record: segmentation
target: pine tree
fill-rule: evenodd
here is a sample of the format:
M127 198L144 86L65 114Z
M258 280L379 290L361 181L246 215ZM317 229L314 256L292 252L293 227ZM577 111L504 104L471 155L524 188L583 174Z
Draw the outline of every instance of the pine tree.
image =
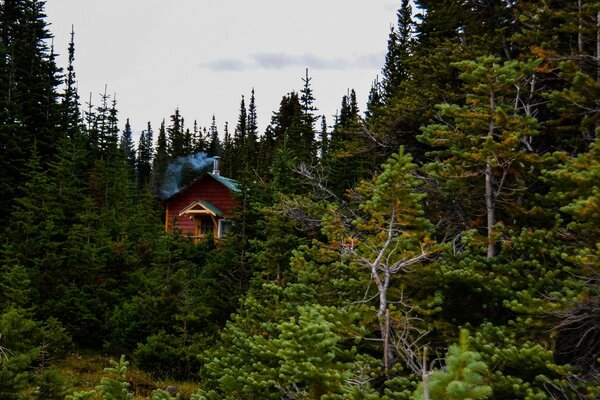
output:
M432 372L425 378L427 382L422 382L415 394L415 399L421 400L426 399L454 400L471 399L488 399L492 394L492 388L485 381L488 370L487 365L481 360L481 356L477 353L468 349L468 331L462 330L460 338L460 344L451 346L448 351L445 368L442 370L436 370Z
M97 106L94 112L88 111L88 115L91 125L88 129L88 135L90 142L92 153L94 159L105 159L114 155L118 145L118 122L116 104L116 100L113 99L111 106L111 97L107 93L107 86L101 95L100 105ZM91 109L91 100L89 106Z
M151 188L152 193L157 196L161 196L161 187L164 182L165 177L170 159L169 153L167 136L165 126L165 122L163 119L159 132L154 156L152 165Z
M435 177L442 180L455 197L458 189L462 192L463 205L469 200L469 206L487 216L485 225L488 259L497 255L497 238L496 227L499 202L508 205L516 200L514 194L524 186L524 181L535 160L535 155L528 153L523 141L536 134L537 121L532 117L522 114L515 107L516 90L533 72L536 62L523 63L511 62L500 64L499 59L487 57L455 64L462 72L461 77L470 93L464 106L442 104L437 107L447 124L434 124L423 128L423 135L418 138L430 145L444 149L431 153L440 157L439 161L432 163L427 167ZM483 182L477 182L483 176Z
M189 128L186 128L184 134L184 146L183 148L184 154L193 154L196 147L203 148L203 141L202 134L200 131L200 136L201 140L199 143L195 141L195 138Z
M240 107L237 124L236 125L232 140L232 154L233 158L229 161L231 164L233 172L233 176L238 177L242 175L246 171L247 159L248 156L246 142L247 144L247 127L248 119L247 110L243 94L240 103Z
M248 171L256 169L257 163L258 136L257 115L257 111L255 101L255 92L252 88L248 109L247 124L247 135L244 147L244 151L246 159L246 168Z
M152 171L153 149L153 132L150 121L148 122L146 130L142 131L138 145L138 148L136 160L137 180L139 189L145 188L149 185Z
M325 115L321 115L321 120L320 145L320 149L319 154L322 159L326 158L328 156L329 148L329 136L327 124Z
M56 89L60 82L53 51L48 45L51 35L44 19L43 2L28 0L12 0L0 2L0 144L0 168L2 172L0 179L0 190L3 194L0 203L0 220L4 220L10 212L14 199L20 195L20 183L26 170L26 161L35 147L43 165L52 158L63 134L60 129L61 110Z
M419 15L420 22L417 28L421 45L432 46L441 41L462 42L468 45L476 45L486 48L486 53L509 60L513 58L513 47L510 40L518 25L515 20L514 3L509 1L497 0L486 2L481 2L477 0L469 0L461 2L455 1L448 2L443 0L416 0L415 5L422 11Z
M72 26L71 35L68 51L68 61L67 74L65 82L65 89L62 101L62 125L61 127L68 137L73 138L78 135L80 130L81 120L79 97L76 86L76 77L74 67L75 52L74 37L74 31Z
M125 126L120 138L119 147L131 172L132 176L135 170L136 164L136 154L133 141L131 128L129 118L127 118Z
M218 129L216 123L215 116L213 114L210 128L209 133L210 140L208 148L208 155L212 157L213 156L221 156L222 152L220 138L219 139Z
M210 141L211 139L208 134L205 128L200 129L198 126L197 121L194 121L193 133L192 138L192 146L190 154L200 152L209 152Z
M377 116L378 116L383 105L382 90L382 86L379 80L379 76L373 82L370 90L365 113L365 117L367 121L371 121Z
M315 100L311 86L311 82L312 78L309 75L308 67L305 72L305 77L302 79L303 87L300 93L300 98L302 114L301 119L302 126L301 131L301 137L302 145L305 150L298 156L305 161L314 158L316 149L315 146L315 123L316 119L314 113L318 110L314 105Z
M422 206L424 195L417 192L416 188L422 183L413 177L415 166L410 158L401 148L399 153L393 155L383 167L381 174L371 182L364 182L356 189L366 200L360 205L367 215L354 222L360 233L352 236L359 238L355 247L352 239L347 250L358 267L366 269L376 286L378 299L377 314L383 346L383 365L386 376L392 366L393 352L391 313L390 305L394 301L390 298L393 286L392 282L397 274L406 273L411 265L423 263L433 253L433 244L429 237L431 223L425 218Z
M364 140L363 129L360 123L359 111L355 91L351 89L342 99L339 115L331 133L328 145L328 152L329 156L326 163L331 187L338 195L353 187L360 179L366 177L366 173L372 162L374 155L370 150L370 144Z
M248 119L244 96L242 96L240 103L240 109L239 113L238 120L234 133L233 142L234 140L234 146L238 149L242 149L246 140Z
M233 141L229 132L228 123L229 122L225 122L224 129L224 138L222 148L222 159L221 170L224 175L228 177L234 178L234 163L235 153Z
M410 78L409 59L412 51L413 41L412 35L413 31L412 12L412 8L408 0L402 0L401 6L397 13L397 28L391 27L388 42L388 47L382 74L383 80L381 85L383 90L383 98L387 101L395 95L401 82Z
M255 101L255 92L253 87L251 94L250 101L248 106L247 127L247 144L250 148L254 148L258 138L257 113Z
M178 157L188 155L188 141L186 140L183 121L178 108L177 107L174 113L170 118L171 120L171 125L167 129L168 156L173 159Z

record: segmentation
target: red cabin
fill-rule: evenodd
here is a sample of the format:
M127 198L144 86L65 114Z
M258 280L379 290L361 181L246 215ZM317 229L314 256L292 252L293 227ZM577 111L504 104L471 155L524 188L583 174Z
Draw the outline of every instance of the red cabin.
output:
M207 235L211 234L216 238L221 238L228 231L230 226L227 218L238 205L238 201L234 198L233 194L239 191L236 181L220 176L218 165L219 157L214 157L214 167L212 173L205 173L165 200L166 211L165 222L165 232L181 231L185 235L192 237L196 242Z

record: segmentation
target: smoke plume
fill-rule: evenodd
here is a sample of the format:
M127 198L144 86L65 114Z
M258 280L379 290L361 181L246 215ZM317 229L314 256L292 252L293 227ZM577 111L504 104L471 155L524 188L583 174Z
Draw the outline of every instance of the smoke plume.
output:
M203 152L199 152L192 155L180 157L170 162L170 163L165 174L164 181L161 187L161 196L165 199L176 193L202 173L206 172L209 169L213 162L213 158L208 156Z

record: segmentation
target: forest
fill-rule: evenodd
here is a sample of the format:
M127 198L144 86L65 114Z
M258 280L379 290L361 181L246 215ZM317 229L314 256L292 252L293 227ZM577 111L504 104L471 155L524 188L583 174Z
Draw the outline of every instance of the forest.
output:
M380 77L374 78L367 105L358 105L354 89L340 96L340 110L334 118L318 114L309 70L299 70L298 90L283 94L266 130L258 132L255 91L241 97L238 120L228 126L192 124L174 108L158 127L149 124L136 141L128 119L120 117L116 100L107 94L83 101L76 89L76 33L68 49L53 49L42 0L0 0L0 399L321 399L325 400L516 399L597 399L600 393L600 0L399 0L396 22L390 31ZM196 244L182 233L165 234L164 190L175 162L181 164L182 185L203 173L185 160L198 152L221 157L221 174L236 180L240 188L231 232L221 240L210 236ZM65 372L64 362L76 355L101 355L114 360L92 380ZM177 382L138 390L128 373L134 369L150 376L150 382ZM56 52L68 52L68 65L57 66ZM187 392L180 390L187 381L194 389Z

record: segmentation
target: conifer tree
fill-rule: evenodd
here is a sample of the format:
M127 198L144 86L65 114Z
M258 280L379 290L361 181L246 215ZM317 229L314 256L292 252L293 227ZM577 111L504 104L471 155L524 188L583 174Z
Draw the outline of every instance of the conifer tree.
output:
M393 280L395 275L407 272L410 266L424 262L432 252L432 243L428 236L432 225L423 215L422 203L424 195L417 192L416 188L422 183L412 176L415 167L410 156L405 154L402 148L399 153L393 155L383 167L382 173L372 182L363 182L356 190L367 199L360 205L367 215L355 222L360 233L355 236L361 238L357 246L351 243L347 251L359 267L366 268L377 288L378 308L377 315L383 347L383 361L384 371L386 375L392 366L393 354L391 313L390 306L392 302L390 295Z
M258 137L257 112L255 101L255 92L253 87L251 94L250 101L248 106L247 127L247 144L251 150L253 149L257 141Z
M375 118L380 112L381 108L383 104L382 91L381 83L379 81L379 76L373 82L370 90L369 95L367 102L365 114L366 120L369 121Z
M148 122L146 130L142 131L138 145L136 161L137 179L139 189L145 188L149 185L151 176L153 155L153 132L150 121Z
M301 140L305 151L298 156L304 160L311 160L315 155L315 124L316 118L314 114L318 109L313 105L315 100L311 86L311 82L312 78L309 75L308 67L305 72L305 77L302 77L303 87L300 93L300 98L302 114L301 120L302 124Z
M93 112L90 110L87 117L92 125L88 129L88 136L90 141L90 145L94 159L105 159L110 156L114 155L118 144L118 122L117 115L116 102L113 98L112 105L109 105L111 98L107 93L107 86L105 87L104 93L100 95L100 103ZM91 100L89 106L91 109Z
M178 157L187 155L188 153L187 143L184 128L184 121L177 107L175 111L170 117L171 123L167 129L167 148L169 157L173 159Z
M322 159L326 158L328 156L329 146L329 136L327 124L325 115L321 115L321 121L320 144L320 150L319 154Z
M120 150L121 150L126 162L132 173L132 175L135 170L136 164L136 154L133 142L132 133L129 118L127 118L125 126L121 135L119 146Z
M242 149L246 140L247 133L248 119L244 96L242 96L240 103L240 109L239 113L238 120L234 133L233 139L234 145L237 149Z
M388 47L382 74L383 80L381 85L383 90L383 98L387 101L395 95L401 82L410 78L409 63L409 59L413 43L412 34L413 30L412 13L412 9L409 0L402 0L401 6L397 13L397 28L391 26L388 41Z
M485 225L488 259L497 255L497 210L499 202L506 204L516 200L513 195L524 186L524 179L535 162L535 154L529 154L523 141L536 134L537 121L532 117L522 114L515 107L515 97L519 95L515 88L524 83L526 77L532 75L536 62L523 63L509 62L501 64L498 58L483 57L473 61L465 61L454 65L462 71L461 76L469 92L467 106L440 104L438 108L445 124L434 124L423 128L423 135L418 138L430 145L444 149L431 153L440 156L439 160L426 167L451 190L463 192L463 204L469 199L471 208L478 209L487 217Z
M165 126L165 121L163 120L160 127L154 156L152 166L151 189L153 194L157 196L161 196L161 187L164 182L165 177L170 159L169 153L167 136Z
M222 148L222 161L221 170L224 175L229 177L234 178L234 167L235 163L234 159L236 155L235 154L235 150L233 140L230 135L228 126L228 122L225 122L224 129L224 138Z
M65 81L65 89L62 101L62 125L61 127L68 137L73 138L79 133L81 121L79 98L76 86L76 77L74 67L75 53L74 34L74 30L72 26L71 34L71 38L68 49L68 58L67 75Z
M436 370L425 377L426 381L421 383L415 395L415 399L421 400L426 399L454 400L471 399L488 399L492 394L492 389L485 381L488 370L487 365L481 361L481 356L477 353L468 349L468 331L462 330L461 332L459 345L453 345L449 348L446 360L446 367L442 370Z
M215 116L213 113L209 134L210 139L208 147L208 155L212 157L213 156L221 156L222 152L220 138L219 139L218 129L216 123Z
M108 112L107 122L106 141L107 150L112 153L118 146L119 133L118 122L118 112L117 105L116 94L114 94L111 102L111 106Z
M12 0L0 2L0 144L0 168L3 172L0 176L0 190L2 194L0 201L0 221L9 215L14 199L20 195L20 183L26 170L25 164L34 147L43 165L53 156L63 134L60 130L61 110L56 89L60 82L53 51L48 45L51 35L44 19L43 2L28 0Z
M329 172L329 180L331 187L335 193L340 194L353 187L359 180L365 176L367 170L371 164L370 160L374 155L369 150L370 144L366 142L362 134L363 128L360 124L359 112L355 90L350 90L348 94L343 96L339 115L331 133L328 145L328 150L329 156L326 164Z
M184 146L183 148L184 154L192 154L197 145L199 148L203 148L202 132L199 132L201 140L200 142L196 142L194 137L195 135L191 132L189 128L186 128L184 134Z
M210 138L205 128L200 129L198 126L197 121L194 121L193 133L192 138L192 147L190 153L205 152L209 151L210 142Z

